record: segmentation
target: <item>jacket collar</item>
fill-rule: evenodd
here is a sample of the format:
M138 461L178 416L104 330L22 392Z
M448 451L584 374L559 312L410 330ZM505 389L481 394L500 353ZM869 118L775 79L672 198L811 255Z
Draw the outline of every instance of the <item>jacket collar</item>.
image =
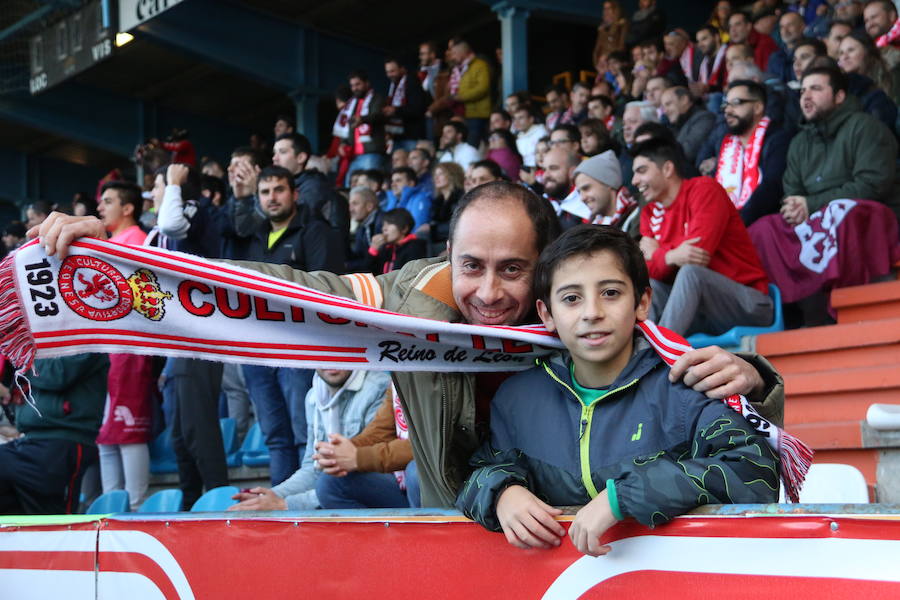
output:
M852 95L848 92L844 102L840 105L829 115L825 119L813 122L804 120L801 127L814 132L825 138L834 138L840 129L849 118L860 109L860 104L856 97Z
M661 362L660 357L641 333L636 331L634 335L634 343L631 357L627 365L609 387L609 389L616 389L644 376ZM563 350L554 353L547 358L538 360L538 364L549 367L558 379L571 387L573 382L570 369L571 357L568 351Z

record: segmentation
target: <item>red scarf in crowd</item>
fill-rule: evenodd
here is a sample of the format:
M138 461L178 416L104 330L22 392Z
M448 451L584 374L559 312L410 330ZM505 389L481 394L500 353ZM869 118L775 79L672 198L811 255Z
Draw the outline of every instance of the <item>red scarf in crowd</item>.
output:
M704 56L700 65L700 81L711 86L719 85L722 74L724 70L724 61L727 50L727 44L721 44L715 55L711 69L709 67L709 56Z
M622 186L617 192L615 202L616 202L614 214L611 216L605 216L599 215L594 219L593 223L599 225L618 226L622 220L623 216L627 216L636 207L637 202L626 187Z
M407 75L403 75L399 82L391 82L389 89L388 105L395 107L401 107L406 105L406 91ZM386 132L396 136L401 136L404 132L403 119L398 116L392 116L388 121L386 125Z
M230 265L212 262L193 255L84 238L72 243L67 258L47 257L38 241L29 242L0 263L0 352L15 365L17 386L35 359L91 352L178 356L237 363L286 367L438 372L504 372L527 369L563 344L542 326L486 326L433 320L381 310L381 286L371 274L349 274L342 278L366 304ZM723 401L741 414L781 457L781 473L787 497L795 501L812 453L807 447L758 415L743 396L732 396ZM683 338L645 321L635 325L669 365L690 348Z
M455 96L458 94L461 80L469 67L473 57L469 57L460 64L454 66L451 72L449 85L451 95Z
M690 43L688 43L679 58L679 63L686 78L690 83L695 81L693 74L693 66L695 47Z
M716 175L716 179L725 189L736 208L740 210L746 203L759 184L761 176L759 165L766 133L771 121L768 117L763 117L754 130L746 147L742 143L739 135L732 134L726 135L721 145Z
M896 43L900 37L900 19L897 19L888 32L883 35L878 37L875 41L877 47L882 48L891 45L896 45Z
M615 114L610 114L610 116L605 119L604 124L607 129L611 134L615 125L616 119Z
M362 101L354 96L349 103L348 114L355 116L364 117L370 114L371 105L374 95L374 91L370 89ZM353 132L354 140L354 154L359 155L364 153L362 146L366 143L371 141L371 135L372 129L370 124L366 123L359 123Z

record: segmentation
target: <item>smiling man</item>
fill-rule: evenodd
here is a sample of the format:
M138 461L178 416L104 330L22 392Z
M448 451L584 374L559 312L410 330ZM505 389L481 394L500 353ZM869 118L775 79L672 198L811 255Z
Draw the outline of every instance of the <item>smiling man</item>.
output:
M450 223L449 258L416 259L399 270L377 277L361 274L339 276L326 272L308 273L279 265L239 263L245 267L331 293L364 300L382 309L436 320L481 324L518 325L537 322L531 283L538 254L555 238L560 226L550 204L519 185L496 181L473 189L460 202ZM421 481L422 507L452 506L461 484L470 469L468 461L481 440L491 399L504 375L443 372L394 372L392 376L410 426L410 437ZM716 399L741 392L749 395L763 415L779 423L782 418L783 382L764 359L754 355L746 355L753 365L718 348L706 348L686 354L673 368L672 377ZM83 235L104 236L98 220L54 214L40 232L43 244L52 252L63 251L72 240Z
M685 336L699 332L718 335L736 325L765 326L772 323L773 303L767 292L767 278L745 227L724 189L713 180L703 177L686 179L676 146L664 140L650 140L639 145L635 150L633 182L647 203L641 212L641 248L648 265L653 292L651 318L659 324Z

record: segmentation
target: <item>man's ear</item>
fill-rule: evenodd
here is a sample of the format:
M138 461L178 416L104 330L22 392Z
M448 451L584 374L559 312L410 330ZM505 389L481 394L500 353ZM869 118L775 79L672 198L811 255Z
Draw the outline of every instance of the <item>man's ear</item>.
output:
M649 317L649 313L651 305L652 289L647 286L639 301L636 310L636 318L639 322L647 320Z
M134 205L130 203L121 203L122 210L122 214L127 217L132 217L134 213Z
M666 161L663 165L661 170L663 175L666 179L671 178L675 172L675 164L671 161Z
M556 330L555 324L549 308L543 300L539 299L536 302L536 307L538 315L547 330L554 333Z
M838 105L843 104L843 103L846 99L846 92L843 90L839 90L835 95L835 104Z
M303 165L304 169L310 157L309 153L301 152L297 154L297 159L299 164Z

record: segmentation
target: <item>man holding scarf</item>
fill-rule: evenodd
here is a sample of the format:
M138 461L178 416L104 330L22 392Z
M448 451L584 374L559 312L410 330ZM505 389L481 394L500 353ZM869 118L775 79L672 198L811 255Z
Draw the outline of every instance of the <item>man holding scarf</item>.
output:
M722 141L715 178L725 189L747 227L764 215L777 213L780 208L783 191L782 179L786 166L789 141L781 128L772 124L769 118L765 116L767 97L765 86L749 80L737 80L730 84L723 107L728 133Z
M408 76L407 69L394 58L388 58L385 62L385 73L390 82L387 104L381 111L387 119L385 127L387 133L392 141L394 150L401 148L409 151L414 148L417 140L425 138L425 125L424 114L427 106L426 97L418 78Z
M349 148L351 162L345 184L349 186L349 174L357 170L376 169L383 168L386 149L385 123L386 117L383 111L386 99L372 89L368 76L364 71L357 70L350 73L348 80L353 96L349 103L348 113L350 117L348 133L345 143Z
M462 200L450 227L449 257L412 261L399 270L377 277L359 274L340 277L326 272L308 273L277 265L242 263L246 267L338 295L368 300L368 304L391 311L446 322L464 322L479 325L513 325L535 322L531 280L539 252L556 236L558 221L548 203L521 186L505 181L481 185ZM493 394L505 378L497 373L425 372L394 372L392 377L410 426L410 438L421 482L422 507L451 507L464 478L469 474L468 459L479 444ZM783 381L764 359L756 355L744 355L752 364L713 346L687 353L674 364L670 377L718 399L740 392L747 394L764 416L780 424L783 412ZM47 253L65 255L68 245L79 236L106 237L101 223L93 217L75 217L54 213L32 236L39 235Z

